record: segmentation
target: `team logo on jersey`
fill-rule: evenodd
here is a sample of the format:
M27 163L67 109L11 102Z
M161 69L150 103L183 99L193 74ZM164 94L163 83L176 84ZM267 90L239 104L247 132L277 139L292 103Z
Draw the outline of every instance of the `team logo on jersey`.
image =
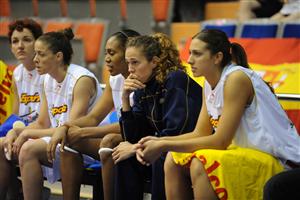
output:
M215 130L217 129L220 117L219 115L217 119L215 119L211 116L210 115L210 119L209 119L211 124Z
M68 106L67 105L63 105L58 107L53 107L51 108L51 112L52 116L54 116L58 114L66 113L68 110Z
M21 100L20 102L26 105L29 103L36 103L40 102L40 97L38 92L36 92L36 93L32 95L28 95L27 93L22 93L21 96Z

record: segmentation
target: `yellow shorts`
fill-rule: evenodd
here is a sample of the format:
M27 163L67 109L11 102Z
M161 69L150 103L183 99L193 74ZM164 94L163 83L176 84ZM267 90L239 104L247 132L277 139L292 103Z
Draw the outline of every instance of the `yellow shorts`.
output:
M220 200L258 200L263 199L263 188L267 180L274 175L282 171L283 167L278 160L269 154L252 149L239 147L231 145L227 150L221 150L205 149L196 151L193 153L182 153L172 152L173 158L176 164L188 167L192 159L195 157L201 160L213 187Z

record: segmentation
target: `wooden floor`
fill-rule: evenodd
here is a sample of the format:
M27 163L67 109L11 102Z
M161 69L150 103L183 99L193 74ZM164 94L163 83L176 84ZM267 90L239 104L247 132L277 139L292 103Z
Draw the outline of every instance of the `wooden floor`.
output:
M44 186L49 188L51 191L51 196L49 200L62 200L62 189L61 182L57 182L53 184L51 184L46 181L44 182ZM87 185L83 185L81 186L81 190L80 197L81 195L81 200L88 200L92 199L92 187Z
M51 192L51 196L50 196L49 200L63 200L62 195L62 191L61 182L57 182L53 184L49 184L46 180L44 183L44 186L50 188ZM79 200L91 200L92 198L92 187L87 185L82 185L81 188L81 195L80 193L81 199ZM151 195L145 192L143 200L149 200L151 199Z

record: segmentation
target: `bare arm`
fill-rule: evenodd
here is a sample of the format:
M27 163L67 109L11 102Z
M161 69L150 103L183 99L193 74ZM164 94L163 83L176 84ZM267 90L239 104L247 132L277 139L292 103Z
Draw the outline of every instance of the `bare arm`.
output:
M52 161L55 157L55 153L57 144L61 142L61 147L60 147L62 150L65 144L65 140L69 140L67 137L67 132L70 126L74 127L73 120L75 121L79 118L83 117L83 120L78 119L80 121L76 123L83 123L77 125L81 125L83 124L87 126L91 125L92 126L96 124L95 119L91 118L89 122L89 118L84 117L87 114L89 106L89 102L91 98L95 95L96 88L97 88L94 80L90 77L88 77L84 76L79 79L76 84L73 91L72 106L69 117L70 123L65 123L69 125L66 125L56 128L47 147L47 156L49 161L52 162ZM94 110L93 112L96 114Z
M95 85L92 79L88 77L81 77L77 82L74 88L73 97L72 107L71 109L69 118L74 119L78 118L82 116L87 112L89 104L89 100L93 95L95 91ZM36 121L32 123L27 127L23 128L26 129L30 129L30 131L26 131L26 137L29 138L39 138L45 136L51 136L54 132L55 128L49 128L50 126L50 121L48 113L47 100L45 94L46 93L43 93L43 97L40 114ZM36 130L31 130L31 129L35 129Z
M250 79L243 72L237 71L239 72L234 72L230 75L225 83L224 90L224 105L222 115L219 122L217 131L211 135L178 141L169 141L163 140L161 145L164 151L191 152L200 149L226 149L231 143L235 133L240 123L241 118L244 112L246 106L252 99L254 94L252 84ZM194 130L197 131L197 129Z
M137 76L133 74L130 74L127 78L126 80L125 78L124 84L122 96L122 109L125 113L125 111L130 111L131 109L129 97L131 93L138 89L144 88L146 86L140 81L139 80Z
M23 144L30 138L39 138L52 135L54 131L54 129L49 129L50 125L50 121L48 113L47 102L47 100L45 96L45 93L43 93L43 97L41 103L40 114L35 122L31 123L29 126L22 128L17 128L12 132L18 136L14 143L12 150L16 155L18 154Z
M81 135L81 139L90 138L102 138L109 133L119 133L121 132L119 123L112 123L114 124L110 124L102 126L94 127L89 127L81 128L77 131L81 132L79 134ZM70 133L71 130L72 132L72 128L70 128L68 133Z
M27 138L39 138L45 136L49 136L52 134L53 130L54 129L49 129L50 125L50 121L48 113L47 100L44 92L43 91L43 96L40 108L40 112L38 118L33 122L26 127L19 129L18 128L16 132L20 134L21 133Z
M13 77L13 106L12 113L18 115L19 113L19 106L20 102L18 94L18 90L17 86L15 82L15 80Z
M90 113L87 115L73 121L68 122L66 123L70 126L75 128L69 128L68 135L70 136L70 140L72 135L73 139L77 140L74 136L79 135L81 139L86 138L100 138L104 137L107 133L118 133L120 132L120 128L118 123L111 124L103 126L98 127L97 125L102 121L113 108L114 104L113 103L112 93L111 86L107 85L102 96ZM84 127L79 129L75 127Z
M44 92L43 91L42 103L41 101L40 112L38 118L32 123L27 127L25 128L32 129L42 129L49 128L51 126L50 119L48 113L48 104L46 96Z
M94 107L88 114L77 119L76 118L74 119L70 118L68 122L69 125L73 125L81 127L86 127L97 126L106 116L113 108L114 106L112 96L112 90L109 84L107 84L104 90L103 94Z

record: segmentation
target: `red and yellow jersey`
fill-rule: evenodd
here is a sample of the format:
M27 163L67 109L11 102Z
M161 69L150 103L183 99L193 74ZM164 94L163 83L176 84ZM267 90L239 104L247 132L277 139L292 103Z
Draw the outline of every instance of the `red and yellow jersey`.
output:
M13 71L10 69L8 67L4 62L0 60L0 84L1 82L0 89L0 124L2 124L12 112L13 98L13 85L12 81L13 77Z

